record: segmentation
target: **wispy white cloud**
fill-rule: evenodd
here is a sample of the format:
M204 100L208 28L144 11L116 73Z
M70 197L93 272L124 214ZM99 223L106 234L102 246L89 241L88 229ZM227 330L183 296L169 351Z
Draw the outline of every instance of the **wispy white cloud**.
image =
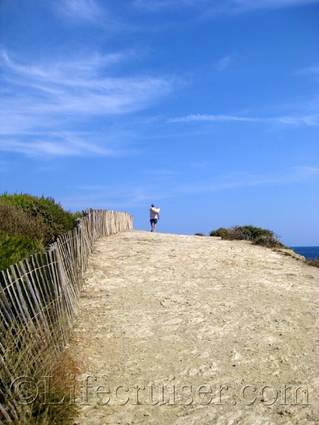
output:
M250 117L230 115L208 114L192 114L168 119L168 122L173 123L197 122L232 122L230 121L237 122L259 122L259 119L255 117Z
M302 166L299 166L295 167L295 169L299 174L300 175L306 178L308 177L315 176L319 176L319 166L313 166L306 165Z
M297 75L306 75L315 76L319 76L319 65L315 65L317 66L312 66L306 67L301 69L296 72Z
M78 187L76 188L75 195L67 196L61 199L62 204L66 207L72 209L100 208L121 209L133 208L138 206L148 204L150 199L161 199L161 192L157 193L156 189L146 186L142 186L138 184L120 183L121 184L103 185L90 185Z
M58 0L54 3L53 7L55 7L58 13L64 17L75 21L92 22L97 22L103 18L104 12L95 0Z
M105 66L115 61L114 54L107 56L94 56L83 60L65 61L44 65L37 65L19 64L10 59L4 51L1 56L5 78L12 86L21 86L29 93L27 98L23 92L19 103L16 99L5 99L6 112L12 112L33 113L40 112L44 113L65 114L63 113L98 115L118 114L132 112L142 108L155 99L169 92L172 86L172 80L153 77L104 77ZM124 54L115 54L116 61L124 58ZM15 96L20 97L17 90Z
M210 192L220 191L239 188L246 188L274 186L278 186L306 181L313 178L317 178L319 175L319 167L307 166L298 166L275 173L275 171L271 174L261 174L239 173L231 174L222 176L218 176L213 180L209 182L206 181L202 184L187 184L180 187L180 191L187 193Z
M137 26L127 21L119 14L115 15L112 11L112 2L108 2L104 0L48 0L52 11L56 17L66 25L79 26L93 26L108 34L113 33L121 33L129 31L144 30L146 28Z
M269 174L235 173L214 176L208 181L186 182L176 182L176 176L174 175L174 182L165 180L150 184L147 183L143 185L133 182L130 184L116 184L111 186L101 185L79 186L76 191L77 195L62 199L63 204L68 208L79 209L90 207L105 208L110 205L114 208L122 208L124 209L143 206L153 200L157 202L168 199L202 193L210 193L236 189L240 188L247 189L258 187L280 186L305 182L319 177L319 166L311 166L306 165L294 167Z
M230 65L232 61L232 57L229 55L227 55L219 59L216 63L214 67L217 71L221 72L227 69Z
M311 4L318 3L318 0L257 0L259 1L253 0L232 0L233 5L237 8L243 11L248 11L260 9L276 9L288 7L299 6L303 6Z
M295 115L287 116L289 115L270 118L270 121L277 123L286 125L301 126L314 127L319 126L319 114L311 114L307 115Z
M172 79L161 77L138 76L134 77L121 77L107 76L110 72L109 67L131 57L135 54L130 51L111 53L106 55L94 54L44 63L23 63L15 60L5 51L1 51L0 56L0 64L5 90L2 91L2 102L0 106L0 149L9 150L11 145L13 151L26 153L32 150L53 155L67 155L76 154L76 150L93 154L107 154L109 150L79 146L79 139L75 144L64 138L64 142L49 137L58 130L62 133L70 126L76 128L79 122L83 123L95 117L111 117L115 115L121 115L141 110L171 91L174 83ZM30 137L33 135L32 141L23 148L21 139L22 135ZM41 140L33 138L41 131ZM104 146L105 141L101 140Z
M250 123L273 124L278 124L299 126L300 125L312 127L315 126L319 126L319 114L299 115L287 115L271 117L242 116L236 115L229 115L207 114L192 114L168 119L168 123L178 123L201 122L217 122Z
M45 64L21 63L15 61L10 57L4 48L0 52L0 63L4 71L11 71L14 75L18 75L27 78L53 83L58 83L66 84L68 81L67 76L69 76L70 80L74 81L74 78L82 78L87 79L96 75L113 65L121 62L127 60L135 54L133 50L128 50L120 52L114 52L107 54L101 54L97 52L82 55L81 57L67 58L53 62L49 62Z
M73 136L73 137L62 135L58 137L53 137L50 134L42 137L33 137L32 140L21 140L10 138L0 137L0 151L6 152L14 152L27 155L31 157L44 156L85 156L89 155L108 156L115 156L120 153L118 151L106 148L90 142L80 139L78 135Z
M188 7L197 8L202 6L206 4L209 4L210 0L134 0L133 5L137 8L151 12L180 7Z
M133 3L137 8L147 11L152 12L162 11L166 9L187 8L197 9L203 15L212 15L222 13L232 14L248 12L259 10L270 10L289 7L300 6L305 6L310 4L319 3L319 0L220 0L216 1L208 0L134 0Z

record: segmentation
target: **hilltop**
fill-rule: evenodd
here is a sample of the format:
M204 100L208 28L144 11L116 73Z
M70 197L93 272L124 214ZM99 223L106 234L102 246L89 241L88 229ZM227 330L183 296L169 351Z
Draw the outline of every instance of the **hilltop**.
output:
M176 425L282 424L315 425L319 422L318 401L318 345L315 335L318 330L319 284L319 270L282 253L243 241L227 241L206 237L151 233L135 231L118 234L98 241L87 271L76 328L70 350L82 364L81 382L84 390L87 375L94 376L89 385L89 401L82 405L77 424L137 424ZM166 404L159 401L162 387L165 393ZM102 393L98 397L93 393L100 384ZM153 387L153 406L150 400L150 387ZM97 405L98 399L106 405Z

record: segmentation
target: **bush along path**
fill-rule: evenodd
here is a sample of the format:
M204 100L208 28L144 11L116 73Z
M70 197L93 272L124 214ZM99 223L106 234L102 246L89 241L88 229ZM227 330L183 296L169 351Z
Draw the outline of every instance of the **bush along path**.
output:
M70 350L82 366L77 401L81 409L76 423L82 425L124 424L167 425L253 425L287 424L314 425L319 423L318 400L318 342L319 270L282 253L244 241L217 240L217 238L136 232L129 232L98 240L86 274L84 289L80 302L80 311Z
M74 214L64 210L62 207L51 198L42 197L38 197L26 194L1 194L0 199L0 270L2 270L34 253L44 251L48 244L56 239L60 235L74 228L78 214Z

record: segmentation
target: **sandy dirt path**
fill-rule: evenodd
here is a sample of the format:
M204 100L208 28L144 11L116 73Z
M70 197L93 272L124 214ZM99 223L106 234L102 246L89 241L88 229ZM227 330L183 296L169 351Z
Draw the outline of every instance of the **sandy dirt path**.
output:
M170 425L236 425L319 424L318 399L318 344L319 270L280 253L244 242L222 241L207 237L185 236L134 231L120 234L98 241L87 272L71 349L82 364L81 391L78 402L82 405L77 423L83 425L121 424Z

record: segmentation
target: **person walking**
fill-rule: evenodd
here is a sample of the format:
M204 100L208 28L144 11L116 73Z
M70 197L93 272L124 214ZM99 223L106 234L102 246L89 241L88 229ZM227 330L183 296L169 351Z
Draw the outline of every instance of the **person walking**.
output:
M150 216L151 232L155 232L156 230L156 226L160 217L159 212L160 214L160 208L155 207L155 205L153 204L151 204L150 211Z

